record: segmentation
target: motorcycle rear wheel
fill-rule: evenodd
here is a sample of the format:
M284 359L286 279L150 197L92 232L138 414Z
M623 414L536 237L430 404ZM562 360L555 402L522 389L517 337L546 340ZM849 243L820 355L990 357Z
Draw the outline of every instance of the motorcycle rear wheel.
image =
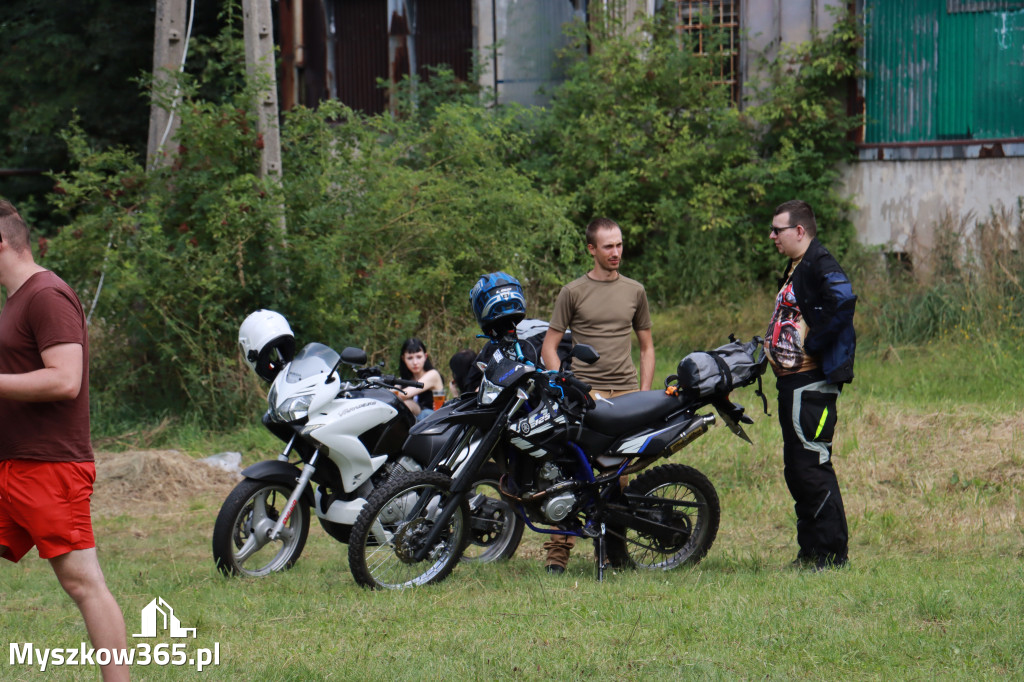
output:
M635 517L671 526L676 532L657 536L629 527L609 524L607 540L608 559L615 566L654 570L669 570L685 564L696 564L707 554L717 534L720 518L720 503L715 489L707 477L697 470L681 464L667 464L652 469L639 476L626 487L625 493L650 499L632 505ZM659 503L658 498L685 503L683 505Z
M496 465L490 464L484 466L477 481L467 497L470 509L470 524L468 540L462 556L462 561L482 563L509 559L514 555L521 541L525 526L523 519L516 513L511 504L500 497L499 488L500 473Z
M310 514L308 503L301 498L275 541L270 541L267 537L284 511L292 489L277 483L247 479L238 484L223 503L215 523L212 540L213 558L219 570L227 576L241 575L259 577L291 568L300 556L308 537Z
M411 556L419 547L423 537L433 526L432 516L450 499L451 478L437 472L410 472L389 481L372 492L352 528L348 549L350 569L357 584L374 589L398 589L440 582L448 576L460 559L468 535L470 512L468 503L464 500L455 511L438 540L422 561L415 561Z

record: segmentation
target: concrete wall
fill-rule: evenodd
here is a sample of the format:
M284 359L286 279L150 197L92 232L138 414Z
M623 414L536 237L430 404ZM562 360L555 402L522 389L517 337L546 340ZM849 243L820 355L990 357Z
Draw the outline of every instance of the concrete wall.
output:
M537 91L542 88L549 91L565 78L556 64L557 53L569 43L563 32L566 23L585 19L588 0L475 0L473 7L476 50L490 61L480 79L481 84L496 89L500 103L516 102L528 106L545 105L549 99L547 93ZM656 0L617 0L610 4L615 17L629 23L637 17L654 11ZM591 11L604 0L589 0Z
M745 83L757 78L758 55L763 55L770 59L775 59L783 43L798 44L809 40L813 31L827 33L835 23L833 14L828 11L829 6L847 7L845 0L743 0L740 4L740 25L746 37L741 46L740 67ZM749 98L749 88L744 88L743 99Z
M964 220L972 228L975 220L987 218L992 210L1011 212L1014 226L1019 218L1018 197L1024 197L1024 156L1007 158L912 161L859 161L844 169L843 186L859 208L853 216L859 240L864 244L885 246L892 250L918 256L932 247L935 230L948 215L958 227Z

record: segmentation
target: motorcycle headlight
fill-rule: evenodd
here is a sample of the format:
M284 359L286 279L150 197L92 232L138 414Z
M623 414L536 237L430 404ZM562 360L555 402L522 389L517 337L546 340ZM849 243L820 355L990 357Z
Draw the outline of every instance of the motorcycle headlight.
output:
M502 389L503 388L491 382L484 376L478 394L478 401L483 405L488 405L496 400Z
M279 405L274 405L271 409L272 416L277 420L283 422L293 422L304 418L308 416L308 410L313 397L311 393L288 398Z

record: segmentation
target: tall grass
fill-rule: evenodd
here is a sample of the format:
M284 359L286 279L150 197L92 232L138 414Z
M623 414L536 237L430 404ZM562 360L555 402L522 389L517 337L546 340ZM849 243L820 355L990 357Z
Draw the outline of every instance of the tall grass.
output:
M1024 336L1024 199L1015 211L994 210L981 220L970 214L958 220L948 213L931 232L932 245L928 250L917 249L922 253L910 269L904 261L858 260L856 276L862 279L871 296L861 301L859 322L868 339L878 344L897 347L929 341L949 342L958 340L982 342L994 340L1007 343L1015 350L1021 350Z

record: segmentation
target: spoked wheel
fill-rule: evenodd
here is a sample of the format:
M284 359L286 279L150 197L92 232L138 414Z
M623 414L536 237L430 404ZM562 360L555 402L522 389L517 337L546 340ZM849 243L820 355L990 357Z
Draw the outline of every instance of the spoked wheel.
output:
M696 469L678 464L668 464L652 469L631 482L625 489L624 499L631 508L633 520L623 525L608 526L607 547L609 559L616 566L667 570L689 563L697 563L707 554L716 536L720 518L720 505L717 493L708 479Z
M411 472L389 481L372 492L352 528L349 544L349 565L356 582L366 587L396 589L428 584L441 581L453 570L461 555L469 528L469 506L464 499L445 526L436 543L429 548L423 560L417 561L414 557L433 528L438 512L451 497L449 492L451 481L447 476L436 472Z
M461 560L481 563L512 558L516 551L523 535L525 524L510 504L501 497L498 491L500 474L496 466L485 466L471 491L467 497L470 510L470 520L469 537Z
M244 575L258 577L290 568L300 556L308 536L310 517L308 503L300 498L290 517L275 540L271 541L269 536L278 520L284 513L291 490L283 485L269 482L247 479L239 483L224 502L215 523L212 542L213 556L218 569L226 575Z

